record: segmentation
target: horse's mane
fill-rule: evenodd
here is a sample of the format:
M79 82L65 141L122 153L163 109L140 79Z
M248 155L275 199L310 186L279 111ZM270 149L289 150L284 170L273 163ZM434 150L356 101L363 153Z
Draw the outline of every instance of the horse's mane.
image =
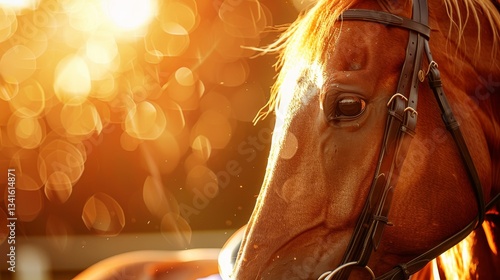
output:
M356 1L336 0L319 0L309 11L300 15L298 19L287 28L275 42L262 49L262 54L271 53L278 53L278 59L275 66L278 71L276 80L271 90L269 101L256 118L256 120L265 117L277 107L279 102L286 75L293 69L298 69L298 65L303 64L308 65L322 60L326 54L328 49L335 46L335 41L340 31L332 27L341 13L357 2ZM496 56L497 49L500 38L500 14L491 0L443 0L450 22L450 28L448 32L448 38L455 31L459 36L457 47L461 44L466 25L471 19L475 21L477 28L477 43L475 52L477 56L481 48L481 29L483 28L481 18L486 20L493 33L493 50L492 57Z

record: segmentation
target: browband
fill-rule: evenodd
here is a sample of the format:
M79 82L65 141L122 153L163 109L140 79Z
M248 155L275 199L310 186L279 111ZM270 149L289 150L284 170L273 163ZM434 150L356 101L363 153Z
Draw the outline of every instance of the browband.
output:
M377 11L364 9L351 9L346 11L340 16L340 20L354 20L367 21L390 25L393 26L403 28L414 31L419 33L427 39L431 38L430 37L430 28L426 25L405 17L398 16L393 14L381 11Z

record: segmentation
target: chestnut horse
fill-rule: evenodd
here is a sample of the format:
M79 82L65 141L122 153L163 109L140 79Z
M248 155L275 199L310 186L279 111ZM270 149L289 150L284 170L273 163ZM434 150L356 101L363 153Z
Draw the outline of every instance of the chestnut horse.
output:
M265 51L280 51L279 72L269 107L277 116L266 176L252 216L246 229L234 270L229 277L233 279L327 279L406 278L462 239L474 228L478 229L471 242L474 266L465 267L465 278L498 279L500 272L498 216L493 208L500 189L500 56L498 51L500 34L500 16L495 3L490 0L428 0L428 15L415 20L415 5L410 1L379 0L375 1L320 0ZM405 123L397 128L403 140L396 140L386 136L394 131L393 122ZM425 44L425 54L409 51L413 44ZM404 103L404 115L397 115L394 102ZM408 71L406 63L412 59L416 61ZM484 243L473 241L483 235ZM481 228L485 210L489 211ZM456 130L461 130L463 136L456 136ZM385 184L385 189L373 190ZM379 212L365 212L373 208Z
M495 201L500 190L500 21L497 2L489 0L428 0L428 22L412 19L415 15L413 1L373 0L368 1L320 0L264 52L276 51L280 53L280 70L267 113L274 110L277 116L266 176L252 216L245 230L234 269L223 266L222 277L230 279L363 279L368 278L399 279L408 277L475 229L464 241L411 279L445 278L450 279L498 279L500 275L500 218ZM217 272L215 260L180 259L140 261L145 256L137 253L116 261L107 261L90 268L76 279L121 279L116 275L139 276L149 279L179 279L179 272L185 280ZM395 149L386 137L391 122L405 122L396 132L403 135ZM418 53L409 51L413 41L424 46L427 55L411 58ZM223 250L227 260L232 259L231 250L239 246L239 235ZM464 140L457 145L449 130L456 134L458 125L449 119L458 119ZM376 200L383 201L377 214L364 211ZM441 110L449 104L454 114L444 114L447 125L442 121ZM448 266L450 255L455 264L451 272L439 269ZM396 109L402 101L407 106L400 117ZM379 185L389 186L377 194L373 189ZM407 61L414 59L413 67L407 68ZM437 102L444 90L446 100ZM384 157L385 153L394 155L388 161ZM392 176L385 173L386 164ZM455 258L462 254L463 261ZM418 125L413 126L418 115Z

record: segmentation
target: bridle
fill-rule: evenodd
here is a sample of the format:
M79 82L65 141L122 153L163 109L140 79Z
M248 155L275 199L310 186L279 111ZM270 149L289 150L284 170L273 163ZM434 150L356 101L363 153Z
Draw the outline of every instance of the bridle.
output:
M444 92L437 63L433 60L429 45L430 31L428 24L428 13L427 0L414 0L411 19L380 11L357 9L346 10L340 17L340 21L366 21L378 23L409 30L409 38L406 51L406 55L396 92L390 99L387 105L388 109L388 115L381 149L374 177L369 194L343 258L339 267L320 276L319 280L332 279L347 279L355 266L364 268L370 273L373 279L407 279L422 268L429 262L462 240L484 221L485 212L500 198L499 194L486 206L484 201L481 183L467 146L462 135L459 124L455 118ZM477 217L464 228L438 245L410 261L406 263L400 264L381 276L376 277L371 269L367 266L371 253L377 249L380 243L385 226L391 225L388 216L393 194L399 175L400 169L406 157L409 145L415 133L418 113L417 108L419 82L423 82L427 76L430 86L440 107L443 121L453 137L461 156L474 190L478 209ZM421 68L424 52L429 62L428 70L424 72Z
M489 203L485 204L480 180L475 166L461 131L460 126L453 113L443 89L438 65L433 59L429 45L431 29L428 25L428 13L427 0L413 0L412 19L385 12L372 10L358 9L348 9L341 14L339 21L367 21L409 30L409 38L404 62L395 94L387 102L388 113L382 145L373 181L362 211L340 265L336 268L321 275L317 280L348 279L353 267L360 267L368 272L373 279L382 280L391 279L409 279L411 275L422 269L425 265L464 239L477 227L483 223L486 211L492 208L495 203L500 200L500 193L492 198ZM377 250L380 243L385 226L391 226L388 216L395 187L411 141L415 134L418 113L417 108L419 82L423 82L426 77L440 108L443 122L455 141L475 194L478 212L474 220L461 230L434 247L406 263L402 263L380 276L376 277L372 269L367 266L371 253ZM424 52L429 63L425 73L421 68ZM237 256L233 256L229 261L228 267L233 267ZM239 245L234 248L238 250Z

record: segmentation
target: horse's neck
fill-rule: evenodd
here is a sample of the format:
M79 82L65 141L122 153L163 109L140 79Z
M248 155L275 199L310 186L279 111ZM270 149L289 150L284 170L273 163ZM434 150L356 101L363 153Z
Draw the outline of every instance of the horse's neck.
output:
M499 21L492 25L482 11L477 14L481 16L476 19L461 1L449 0L457 6L443 5L441 1L435 2L430 6L431 16L431 28L438 31L439 36L431 37L431 47L434 53L434 58L442 62L439 66L447 80L442 81L446 83L454 83L458 92L464 92L469 96L453 96L454 92L450 93L457 103L476 107L463 110L456 110L458 114L468 110L470 114L474 114L482 127L491 158L492 182L492 194L500 193L500 45L500 38L493 38L500 33L500 25ZM493 17L498 16L498 11L492 10ZM450 10L453 18L449 21ZM495 36L494 28L497 32Z
M491 98L490 107L482 110L487 110L484 117L483 126L483 130L485 133L488 144L492 166L492 196L500 192L500 79L497 79L495 91L491 94ZM500 75L495 77L500 78Z
M474 87L468 90L468 94L472 101L479 106L479 110L475 110L477 116L480 122L487 141L491 160L492 180L492 196L500 192L500 50L491 49L494 44L499 45L498 41L495 43L489 36L481 44L487 44L487 47L482 47L481 54L481 58L471 60L473 69L476 69L477 73L475 76L463 77L463 79L471 81Z

